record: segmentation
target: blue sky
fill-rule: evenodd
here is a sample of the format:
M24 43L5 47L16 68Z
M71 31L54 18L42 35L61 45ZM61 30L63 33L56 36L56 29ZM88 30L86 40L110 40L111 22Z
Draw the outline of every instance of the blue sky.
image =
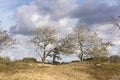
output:
M49 25L52 26L56 26L60 28L66 32L70 32L73 26L75 26L78 24L83 23L87 24L95 31L99 32L99 35L104 38L104 39L109 41L113 41L113 43L117 45L111 52L113 54L118 54L117 50L120 45L120 39L117 35L116 32L112 34L110 34L111 28L112 30L114 26L110 23L111 21L111 16L115 17L120 15L120 0L0 0L0 19L2 22L2 27L12 33L15 34L18 40L18 41L22 44L17 46L18 48L14 50L9 50L10 53L6 54L12 57L15 57L20 56L18 57L28 56L28 53L30 53L29 57L30 56L36 56L31 53L35 51L33 49L31 52L32 46L30 47L26 46L29 44L24 40L27 40L28 38L32 33L35 29L41 26ZM17 52L18 53L14 56L13 52Z
M4 26L5 29L10 29L8 28L15 24L14 17L15 16L13 16L17 8L20 6L30 4L28 3L32 0L10 0L12 1L8 0L0 0L0 21L1 21L3 26Z

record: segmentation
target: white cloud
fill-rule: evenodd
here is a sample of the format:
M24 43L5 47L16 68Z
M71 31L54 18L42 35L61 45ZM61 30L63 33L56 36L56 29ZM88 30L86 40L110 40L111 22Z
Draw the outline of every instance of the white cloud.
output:
M63 28L67 26L71 26L68 24L76 24L78 20L73 18L68 17L71 12L72 11L77 8L76 0L69 0L69 2L66 0L50 0L52 1L46 0L36 0L32 2L30 3L32 4L22 6L17 9L15 15L16 20L17 18L16 23L16 25L9 30L13 33L28 34L32 33L36 28L46 26L52 26L59 27ZM71 9L70 7L71 5Z

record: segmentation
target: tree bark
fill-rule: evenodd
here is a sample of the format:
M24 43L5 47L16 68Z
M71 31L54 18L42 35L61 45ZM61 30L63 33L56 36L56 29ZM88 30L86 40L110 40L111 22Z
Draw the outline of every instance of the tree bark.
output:
M45 63L46 57L45 58L45 54L44 52L42 59L42 63Z
M80 57L80 61L83 61L83 54L81 52Z
M83 46L81 42L79 42L80 46L80 50L81 52L80 56L80 60L83 61L83 54L84 54L83 50Z
M52 63L54 64L56 62L56 58L57 56L56 55L58 54L54 53L53 55L53 59Z

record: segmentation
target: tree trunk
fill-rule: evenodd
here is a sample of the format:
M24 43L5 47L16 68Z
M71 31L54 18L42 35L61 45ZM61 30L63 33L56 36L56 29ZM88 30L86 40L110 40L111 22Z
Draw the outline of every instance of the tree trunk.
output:
M46 57L46 51L45 50L47 45L44 45L43 50L44 48L44 50L42 58L42 63L45 63Z
M81 53L79 57L82 62L83 60L83 54L84 54L83 50L83 46L81 42L79 42L80 46L80 49Z
M44 51L42 59L42 63L45 63L46 58L46 54L45 51Z
M80 57L80 61L83 61L83 54L81 52Z
M53 59L52 63L54 64L56 61L56 55L58 54L54 53L53 55Z
M43 56L42 61L42 63L45 63L45 58Z

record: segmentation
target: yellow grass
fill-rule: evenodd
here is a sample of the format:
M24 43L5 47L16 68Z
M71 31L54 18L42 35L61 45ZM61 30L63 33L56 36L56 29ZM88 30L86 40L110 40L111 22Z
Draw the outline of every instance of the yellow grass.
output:
M93 62L88 62L88 61L86 62L76 62L67 64L55 65L48 64L36 63L13 63L5 65L1 64L0 67L1 65L0 71L1 69L0 74L0 80L120 80L120 72L117 72L120 71L120 63L118 66L118 63L114 65L108 64L103 64L100 66L99 67L94 64ZM113 69L113 70L113 71L108 71L111 69ZM111 67L109 67L107 71L107 68L109 66ZM116 69L113 68L118 68ZM116 72L115 69L116 70L117 70Z

